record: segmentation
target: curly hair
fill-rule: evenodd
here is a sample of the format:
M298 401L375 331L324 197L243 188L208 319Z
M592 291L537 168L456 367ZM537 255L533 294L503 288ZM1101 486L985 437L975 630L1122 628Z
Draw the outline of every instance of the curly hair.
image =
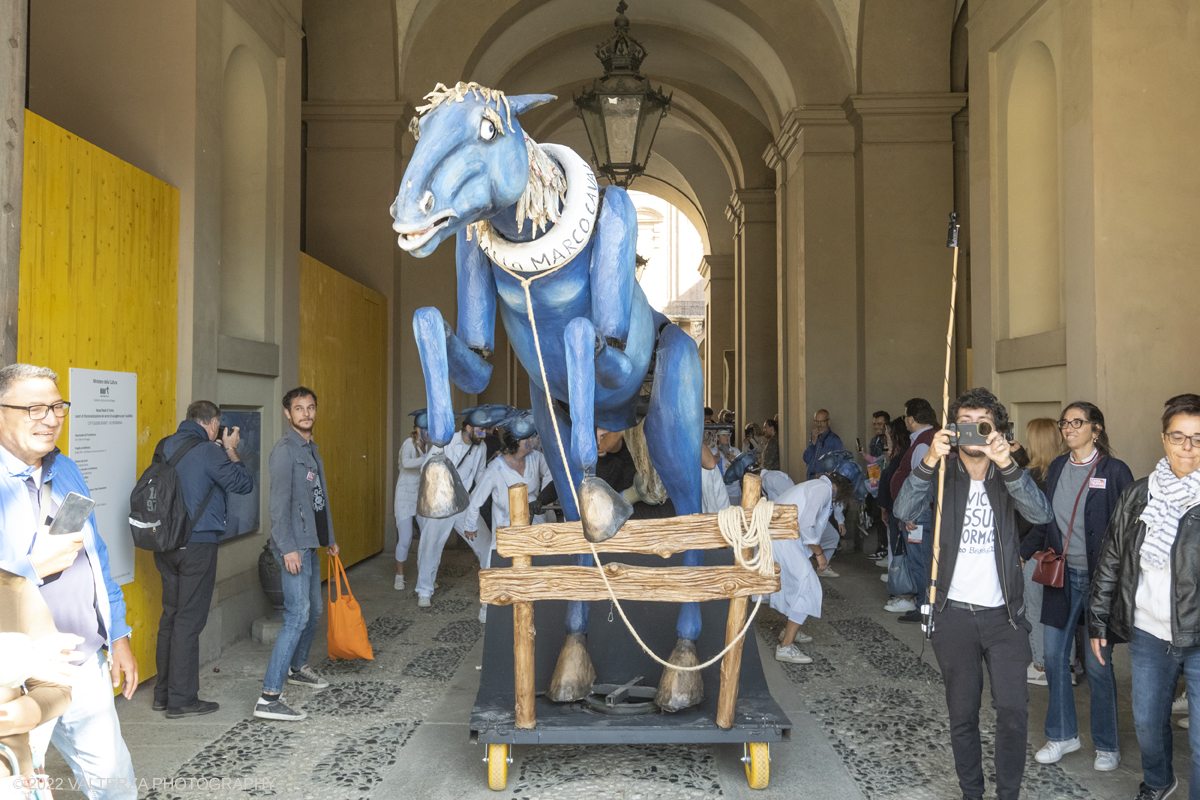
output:
M981 387L976 387L966 391L951 403L949 410L949 420L957 420L959 411L964 408L985 410L991 413L994 427L1001 434L1008 432L1010 428L1010 422L1007 410L999 401L991 391Z

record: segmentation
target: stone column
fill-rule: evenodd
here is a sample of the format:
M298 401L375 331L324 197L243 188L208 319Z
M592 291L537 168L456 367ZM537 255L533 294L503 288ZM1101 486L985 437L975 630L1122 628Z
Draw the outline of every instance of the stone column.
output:
M954 161L951 117L964 107L967 95L962 93L853 95L844 106L856 130L859 146L856 156L860 234L859 267L862 288L862 342L871 344L864 352L865 407L898 412L904 400L914 396L926 397L936 408L940 406L946 350L945 336L950 304L951 252L945 247L948 215L954 208ZM955 388L955 375L951 373L950 386Z
M0 366L17 361L18 299L23 161L24 111L26 102L27 0L8 0L0 11L0 42L9 43L5 57L0 58L0 85L3 89L2 106L5 151L0 161L0 274L0 296L2 300L2 329L0 333Z
M738 305L737 321L738 367L738 419L741 426L751 422L760 423L778 412L776 302L777 284L776 255L776 199L774 189L745 189L734 192L726 215L735 225L735 281Z
M809 106L788 112L778 141L767 148L764 158L777 175L779 268L778 272L779 388L783 467L798 479L806 474L802 455L808 441L813 411L826 407L844 442L862 434L864 414L862 392L861 278L857 269L857 239L855 219L854 131L840 106Z
M735 406L733 386L727 385L724 353L735 349L734 260L733 255L708 255L703 258L698 270L705 279L706 324L703 356L706 370L705 389L705 404L717 411L724 407Z

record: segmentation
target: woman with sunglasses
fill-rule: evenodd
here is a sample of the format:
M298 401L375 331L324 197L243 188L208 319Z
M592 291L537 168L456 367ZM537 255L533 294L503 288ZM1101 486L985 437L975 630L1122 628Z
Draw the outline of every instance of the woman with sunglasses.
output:
M1042 586L1041 622L1044 626L1043 651L1049 698L1045 727L1046 743L1034 756L1040 764L1056 763L1066 754L1081 749L1071 677L1070 655L1076 628L1083 618L1107 528L1125 487L1134 481L1128 465L1112 456L1102 411L1090 402L1075 402L1065 408L1057 425L1068 452L1054 459L1048 470L1045 493L1055 511L1051 522L1035 526L1021 544L1022 557L1027 560L1036 552L1049 549L1067 558L1061 587ZM1090 689L1090 728L1096 753L1093 766L1097 771L1115 771L1120 761L1117 721L1116 686L1108 644L1100 655L1086 653L1086 673Z
M1114 639L1128 640L1132 673L1132 706L1143 774L1137 800L1163 800L1177 787L1172 764L1171 708L1177 679L1185 672L1189 687L1200 686L1200 403L1200 395L1186 394L1168 399L1162 419L1162 438L1165 454L1150 476L1130 485L1118 503L1096 570L1090 604L1091 649L1100 659ZM1190 800L1200 800L1200 725L1189 726L1192 760ZM1200 715L1200 703L1190 703L1189 716Z

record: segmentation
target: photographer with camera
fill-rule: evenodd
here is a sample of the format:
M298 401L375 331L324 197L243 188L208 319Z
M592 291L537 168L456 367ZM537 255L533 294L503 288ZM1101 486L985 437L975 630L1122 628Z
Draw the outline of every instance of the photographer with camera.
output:
M1018 512L1035 525L1051 522L1054 511L1031 477L1016 464L1004 432L1010 427L1006 409L991 392L979 387L965 392L950 406L949 416L957 422L934 434L930 447L901 488L893 509L901 519L915 519L936 500L938 461L947 457L939 539L933 560L936 595L931 609L932 645L943 676L956 769L964 798L983 798L984 790L979 714L983 684L983 663L987 664L996 717L995 760L998 800L1017 800L1025 766L1028 712L1027 668L1031 655L1023 593L1024 585L1016 520ZM957 458L949 455L957 442Z
M209 400L195 400L175 433L158 444L166 460L192 440L201 439L180 459L176 468L189 518L193 521L192 534L184 546L172 551L154 553L155 564L161 576L163 613L159 625L156 654L157 680L154 689L153 710L165 711L168 719L203 715L218 711L218 703L199 700L199 636L205 627L214 590L217 560L217 543L226 533L226 493L245 494L253 491L253 475L236 453L240 438L239 428L221 428L221 410Z

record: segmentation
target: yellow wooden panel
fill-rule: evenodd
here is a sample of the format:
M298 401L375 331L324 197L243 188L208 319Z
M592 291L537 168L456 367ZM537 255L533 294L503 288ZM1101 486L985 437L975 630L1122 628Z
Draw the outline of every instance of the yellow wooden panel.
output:
M175 431L177 289L179 208L179 191L27 110L26 114L19 300L18 359L52 368L60 374L60 391L69 400L69 369L73 367L138 373L138 472L149 465L157 440ZM161 608L161 584L151 553L137 549L134 581L123 586L134 651L142 679L155 675L155 647ZM69 438L65 427L59 443L65 452Z
M330 507L341 558L346 567L382 550L388 497L386 484L387 310L386 298L303 253L301 257L299 368L300 382L314 391L318 398L318 413L314 433L326 470Z

